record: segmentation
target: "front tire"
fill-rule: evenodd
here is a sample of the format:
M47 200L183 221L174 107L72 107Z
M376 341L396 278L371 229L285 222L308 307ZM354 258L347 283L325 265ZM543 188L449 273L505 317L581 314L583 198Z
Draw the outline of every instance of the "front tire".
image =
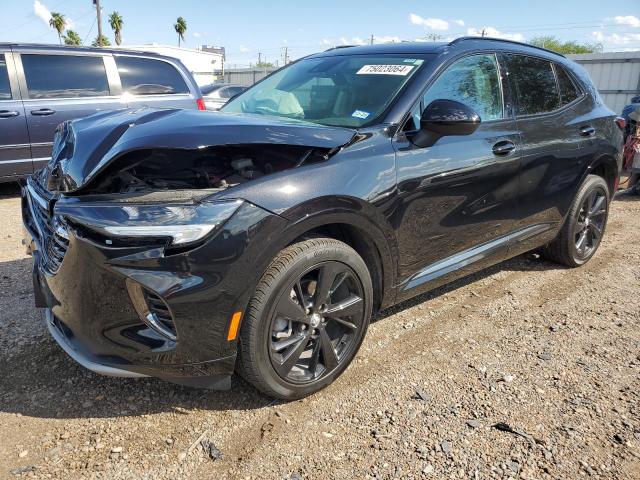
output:
M603 237L607 221L610 201L610 194L608 185L602 177L589 174L580 188L575 198L567 218L557 237L543 249L543 255L550 260L572 267L579 267L591 259L597 250Z
M314 238L293 244L281 251L272 262L261 279L245 314L240 334L237 370L250 383L268 396L284 400L294 400L313 394L330 384L345 370L357 353L368 327L372 309L373 293L370 275L365 263L355 250L342 242L328 238Z

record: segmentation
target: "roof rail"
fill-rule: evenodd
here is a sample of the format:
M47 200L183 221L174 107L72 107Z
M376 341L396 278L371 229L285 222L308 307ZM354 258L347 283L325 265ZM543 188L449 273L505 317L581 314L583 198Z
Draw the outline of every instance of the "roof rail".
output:
M491 41L504 42L512 44L519 45L531 48L536 49L557 55L566 58L565 56L557 52L552 50L518 41L499 38L490 37L468 36L463 36L455 39L448 43L449 46L453 45L462 41L473 40L480 40Z
M357 45L337 45L339 46L334 46L324 51L330 51L339 49L355 47Z

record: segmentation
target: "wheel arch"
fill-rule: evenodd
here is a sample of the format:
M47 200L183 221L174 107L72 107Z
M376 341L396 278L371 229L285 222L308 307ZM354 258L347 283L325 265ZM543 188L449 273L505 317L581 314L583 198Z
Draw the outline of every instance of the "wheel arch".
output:
M619 177L618 163L615 158L608 154L603 154L593 160L587 169L585 177L590 174L596 175L602 177L607 183L610 193L612 199L614 196ZM584 181L583 177L582 181Z
M357 199L345 197L326 197L322 199L315 199L311 202L299 205L283 214L290 222L283 234L281 241L281 249L302 239L317 236L323 236L339 240L350 246L363 258L370 272L374 289L374 312L387 307L395 303L395 290L397 270L397 247L392 227L375 207Z

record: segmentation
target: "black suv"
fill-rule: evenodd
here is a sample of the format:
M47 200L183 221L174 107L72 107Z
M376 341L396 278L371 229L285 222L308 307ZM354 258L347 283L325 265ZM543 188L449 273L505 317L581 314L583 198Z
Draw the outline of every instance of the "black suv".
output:
M57 341L76 360L92 370L109 375L152 376L187 385L226 389L235 370L264 393L282 399L300 398L324 388L346 369L362 342L372 313L509 257L540 247L547 257L574 268L591 259L601 242L620 166L622 133L583 69L562 56L539 48L502 40L462 38L447 44L409 43L335 49L307 57L272 74L227 104L220 113L146 109L103 113L60 125L55 136L52 160L24 184L22 205L28 248L35 256L33 279L37 306L46 308L47 325Z

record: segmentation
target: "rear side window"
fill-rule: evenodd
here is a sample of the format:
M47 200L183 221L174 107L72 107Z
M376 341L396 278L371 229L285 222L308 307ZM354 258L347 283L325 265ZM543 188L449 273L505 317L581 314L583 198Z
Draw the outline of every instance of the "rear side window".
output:
M68 98L106 96L110 94L108 81L102 57L65 55L22 54L21 58L26 79L29 98L33 99L54 98Z
M515 88L517 99L517 115L524 115L536 114L553 111L559 107L559 96L555 76L550 62L542 59L520 55L507 55L509 76Z
M136 95L151 95L178 94L189 93L189 90L184 80L178 71L171 64L164 61L146 58L116 56L116 62L124 92Z
M581 95L581 92L573 81L570 76L562 66L556 64L555 67L560 93L561 104L564 105L570 103L576 99Z
M423 101L425 108L433 101L439 99L455 100L471 107L479 114L482 121L495 120L503 117L503 103L497 63L494 54L480 54L469 56L455 62L444 71L426 93Z
M0 100L8 100L12 99L12 96L9 82L8 71L6 62L4 54L0 54Z

